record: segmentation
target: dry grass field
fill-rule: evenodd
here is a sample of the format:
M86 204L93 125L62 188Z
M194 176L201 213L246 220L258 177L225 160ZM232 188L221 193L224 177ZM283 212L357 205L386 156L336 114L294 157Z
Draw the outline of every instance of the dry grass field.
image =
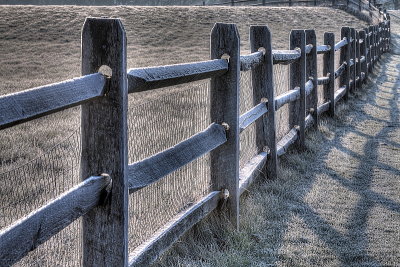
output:
M375 177L362 182L361 177L374 172L374 167L358 156L372 152L366 139L351 142L358 121L362 125L367 115L376 116L379 121L382 114L371 115L361 111L354 114L349 111L362 105L362 101L378 99L378 88L371 88L357 95L370 97L341 106L338 117L322 121L321 132L309 132L306 152L299 154L293 152L281 161L281 172L278 180L255 184L242 201L242 227L238 232L216 224L213 217L197 226L178 242L171 251L156 264L160 266L335 266L394 266L398 263L399 231L399 199L395 196L389 203L393 214L389 215L394 227L380 236L371 236L371 243L363 236L379 226L378 216L381 206L375 206L365 213L364 208L370 206L369 197L374 194L369 187ZM316 29L318 43L322 41L324 31L333 31L339 37L341 25L362 28L367 24L342 11L326 8L176 7L142 7L0 6L0 50L2 54L0 61L0 95L14 92L75 77L80 75L80 33L85 17L93 16L121 17L128 36L128 68L206 60L209 58L209 35L214 22L237 23L241 37L241 49L244 54L248 52L248 27L254 24L267 24L272 31L274 48L287 48L290 29ZM75 108L0 132L0 173L13 169L52 150L54 159L48 159L59 173L63 173L63 160L68 150L68 160L73 161L76 156L65 142L79 127L79 108ZM158 108L154 100L161 99L169 108L164 120L174 123L189 109L184 99L175 99L169 93L180 89L158 90L154 93L131 95L129 101L130 108L145 102L157 112ZM45 190L50 191L55 187L62 192L72 182L63 180L63 186L52 180L55 184ZM35 257L35 266L53 266L52 261ZM142 147L134 147L150 154L159 145L149 143L147 150ZM149 131L158 133L162 128L156 120ZM355 174L356 181L344 181L342 175ZM389 174L399 169L398 160L393 161ZM23 183L24 197L30 198L30 188ZM360 223L369 214L373 223L367 225ZM64 253L60 265L64 266L71 265ZM337 148L339 143L346 147L346 139L351 143L348 149ZM171 140L164 140L166 144L173 143L177 137L171 136ZM351 162L351 167L342 166L341 161ZM400 141L396 133L391 144ZM379 238L387 240L388 246L381 244ZM388 184L394 187L399 192L399 184ZM185 125L191 129L202 130L190 125ZM29 183L29 174L22 182ZM369 133L358 134L365 137ZM54 150L54 145L62 143ZM46 199L50 196L39 196ZM0 192L5 195L6 190Z
M105 16L122 18L127 34L128 42L128 68L197 61L209 59L209 35L214 22L237 23L240 31L242 52L246 53L249 49L248 38L248 29L251 24L263 24L269 26L273 34L274 47L279 48L287 48L290 29L316 28L318 40L322 41L324 31L333 31L340 36L340 27L344 25L361 28L364 23L342 11L325 8L256 8L246 7L236 8L222 7L218 8L208 7L85 7L61 6L0 6L0 36L1 65L0 77L1 81L0 94L10 93L75 77L80 75L80 33L85 17L92 16ZM79 124L78 111L74 112L64 112L60 115L46 117L46 124L40 120L2 132L0 159L4 162L1 167L9 170L10 163L21 164L39 155L69 135L75 128L70 126ZM151 97L146 94L131 97L131 104ZM55 127L48 127L49 122Z

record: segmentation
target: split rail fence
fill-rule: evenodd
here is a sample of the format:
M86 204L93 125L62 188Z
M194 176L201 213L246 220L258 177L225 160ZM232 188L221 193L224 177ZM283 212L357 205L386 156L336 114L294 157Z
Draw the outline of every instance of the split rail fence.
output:
M239 221L239 197L260 173L273 179L277 173L277 161L293 144L301 149L305 147L305 130L310 127L317 127L320 116L326 112L332 117L335 113L335 106L341 98L345 98L365 81L381 55L389 50L390 36L390 19L360 31L347 27L342 27L339 41L335 43L334 33L324 33L324 44L317 44L314 30L293 30L290 35L290 50L272 50L271 34L267 26L254 26L250 27L251 54L240 55L240 41L236 25L216 23L211 33L211 61L126 70L126 35L122 24L119 19L87 18L82 31L82 77L0 97L0 130L74 106L81 105L81 176L82 182L41 208L3 230L0 234L0 266L11 266L78 218L83 216L83 252L81 265L86 266L142 266L152 262L185 232L215 209L236 227ZM127 146L127 116L128 94L199 80L211 77L211 125L203 131L164 151L138 162L128 165ZM182 212L161 231L137 249L134 254L128 255L128 195L157 181L206 153L210 153L212 181L212 191ZM239 136L253 122L256 126L256 142L259 153L239 170ZM239 115L240 71L252 71L253 108ZM279 64L290 64L290 88L285 94L275 96L273 77L273 66ZM277 143L275 112L287 103L290 109L289 121L291 130ZM323 55L323 77L317 77L317 55ZM98 73L99 68L104 65L109 66L113 72L111 77ZM323 85L323 104L318 106L317 85ZM340 53L340 67L335 70L335 53ZM340 79L340 87L334 82Z

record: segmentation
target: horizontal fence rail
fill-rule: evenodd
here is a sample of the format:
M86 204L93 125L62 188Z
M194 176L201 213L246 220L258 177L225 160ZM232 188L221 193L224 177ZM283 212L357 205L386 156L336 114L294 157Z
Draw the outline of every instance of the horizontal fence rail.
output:
M128 186L130 193L149 185L200 157L216 148L226 142L226 131L224 126L214 123L208 127L208 128L171 148L150 157L144 160L128 166Z
M11 226L0 233L0 266L8 266L13 264L56 234L78 218L85 214L101 203L102 196L104 199L104 189L111 184L111 178L107 175L91 177L73 188L41 208L33 212L21 220L16 222Z
M97 73L62 82L35 88L11 94L0 96L0 130L6 128L43 116L71 107L80 105L85 102L89 101L104 95L105 91L106 79L102 74Z
M250 31L251 55L240 55L240 41L236 25L217 23L211 32L211 60L199 62L126 70L125 32L119 19L87 18L82 35L82 77L60 83L40 87L0 97L0 130L8 127L70 107L82 104L82 145L81 172L82 183L0 232L0 266L8 266L16 262L81 216L83 223L83 264L95 266L141 266L152 263L181 236L196 223L217 209L220 215L234 225L238 226L239 198L258 176L276 177L277 157L284 155L291 147L304 148L305 129L318 126L319 117L326 112L331 116L335 116L335 105L343 98L361 86L382 54L390 50L390 15L384 14L382 22L360 31L347 27L342 28L340 39L336 44L334 33L324 33L324 44L317 45L314 30L292 30L289 50L272 50L271 34L267 26L251 26ZM127 157L127 94L197 81L211 78L210 124L206 129L161 152L129 165ZM210 156L211 185L209 193L184 208L149 239L128 255L128 196L201 157L209 152ZM257 152L239 169L240 135L246 134L250 125L254 124ZM240 104L240 71L251 71L252 107L240 116L238 108ZM289 65L289 83L286 93L275 96L273 64ZM278 142L276 134L275 112L289 103L289 130ZM103 65L111 66L113 74L112 78L96 72ZM323 76L318 77L317 54L322 56ZM323 103L318 106L318 85L323 85ZM112 171L108 174L99 175L103 169ZM335 52L340 53L340 58L336 65ZM107 237L100 239L103 234Z
M228 70L228 61L223 59L216 59L208 61L192 63L171 65L166 66L132 69L128 70L128 93L140 92L165 87L196 81L222 75Z
M273 63L276 64L281 64L285 65L290 64L294 62L299 59L300 59L301 55L301 50L299 49L295 49L297 50L274 50L272 51L273 57Z
M251 54L250 55L240 56L240 70L243 71L251 70L251 68L259 64L263 61L264 57L264 53L262 51L258 51Z

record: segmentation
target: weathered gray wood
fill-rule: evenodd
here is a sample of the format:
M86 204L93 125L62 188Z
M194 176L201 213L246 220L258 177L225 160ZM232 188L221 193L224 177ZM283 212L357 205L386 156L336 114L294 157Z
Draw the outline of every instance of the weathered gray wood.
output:
M345 36L344 38L342 38L339 42L334 45L334 50L337 51L341 49L341 48L345 46L350 42L348 42L349 38L348 40Z
M277 147L277 154L279 157L285 154L291 145L295 143L299 136L299 131L298 127L295 127L290 130L288 134L287 134L278 142Z
M375 27L371 25L370 27L371 37L370 41L371 40L370 44L371 46L371 63L370 61L371 71L375 68L374 67L376 58L376 41L375 37L376 37L375 31Z
M313 44L309 44L307 43L305 47L305 53L308 54L313 50L313 47L314 49L316 45L314 46Z
M104 189L110 185L111 179L107 174L103 176L93 177L89 178L32 213L0 232L0 266L10 266L19 260L56 234L78 218L86 213L102 202L107 194Z
M110 196L105 204L95 208L84 216L82 221L83 233L83 247L82 266L127 266L128 244L128 190L126 182L127 160L127 101L128 97L126 59L126 36L121 21L117 19L95 18L87 18L83 27L82 36L82 74L86 75L98 71L101 66L105 65L111 68L112 72L106 96L81 106L81 140L82 144L81 165L81 175L82 181L89 176L101 173L108 173L112 179L112 188Z
M175 171L221 145L227 141L225 128L221 125L213 123L205 130L196 134L191 137L168 149L147 158L141 161L132 164L128 166L128 182L129 192L132 193L153 183L165 176Z
M106 83L106 79L102 74L96 73L58 83L35 88L11 94L0 96L0 130L6 128L43 116L71 107L76 106L101 96L104 94L104 88Z
M351 39L352 39L349 45L350 45L351 52L350 53L350 81L352 81L353 83L350 82L350 86L348 92L349 93L355 90L356 86L357 73L356 58L356 31L354 28L350 28Z
M343 62L334 73L334 75L335 79L340 77L345 71L346 70L347 62Z
M335 112L334 98L335 86L335 51L334 49L324 54L323 59L323 76L329 77L329 81L324 85L323 89L324 101L329 103L329 116L334 116ZM328 46L334 47L335 41L335 37L334 33L328 32L324 32L324 44Z
M306 75L307 79L311 79L305 84L306 98L306 114L311 114L312 118L313 116L314 124L313 124L316 128L318 125L318 117L317 113L318 103L318 75L317 66L318 68L317 61L317 51L316 47L317 47L316 35L314 30L306 30L306 42L307 46L311 46L312 48L308 54L307 52L306 59Z
M324 85L329 83L331 79L330 77L319 77L317 81L318 85Z
M239 123L240 133L244 131L250 125L255 122L265 114L268 112L267 103L263 102L257 105L245 113L241 115L239 119Z
M269 151L269 158L267 164L262 167L261 172L266 173L267 177L274 180L277 176L277 165L276 142L275 101L275 97L273 77L273 63L272 38L271 33L267 26L250 26L250 41L251 51L257 51L261 48L263 48L265 52L263 63L253 69L252 75L253 95L253 103L255 104L261 102L265 98L268 100L267 105L268 113L264 116L262 122L260 119L256 124L256 142L258 153L262 153L265 149L267 147Z
M346 95L347 87L348 86L342 86L344 87L340 87L335 93L334 100L335 106L339 100Z
M315 122L312 115L310 113L305 119L305 128L307 129L316 124L315 123ZM317 114L317 111L316 112Z
M356 89L361 87L361 65L360 46L360 38L359 33L356 29L355 33L356 37L355 48L355 54L356 60L355 58L356 65L355 70L356 68L356 83L355 85Z
M305 85L305 90L306 96L309 96L313 91L314 87L313 82L312 80L308 80Z
M351 43L349 42L344 48L340 50L340 64L346 63L345 68L343 72L340 76L340 80L339 87L345 86L345 87L349 88L350 82L350 69ZM347 38L345 39L350 40L351 35L350 28L348 27L342 27L341 30L341 37L342 39ZM347 99L347 93L344 98ZM347 89L346 92L348 91Z
M262 175L262 171L264 168L267 162L268 157L268 153L266 152L260 152L259 154L254 157L247 163L245 165L240 171L239 174L240 179L239 180L239 186L240 194L242 194L246 191L247 191L249 187L256 178L260 175Z
M276 97L275 102L275 109L277 110L281 107L286 104L297 100L300 99L300 89L301 88L297 87L296 88L287 92Z
M129 258L129 267L136 267L148 266L153 262L188 230L194 225L200 221L217 208L223 194L219 191L213 191L199 201L193 204L193 205L176 216L167 224L156 232L150 239L135 249Z
M289 127L293 128L297 126L299 127L299 137L297 140L297 145L299 149L304 149L305 145L305 127L306 105L305 82L306 84L306 64L305 43L306 39L304 30L292 30L290 36L290 49L301 48L301 56L299 60L295 62L290 65L290 89L297 87L299 87L300 91L300 98L297 100L289 104Z
M317 54L324 54L330 51L331 51L331 47L334 47L334 44L333 46L324 44L325 45L318 45L317 48Z
M306 83L305 87L304 87L306 92L306 96L308 96L313 92L314 88L314 84L312 80L308 80Z
M251 68L257 66L255 65L261 64L264 59L264 53L261 51L256 51L248 55L240 56L240 70L243 71L251 70Z
M360 39L364 40L360 45L360 74L362 79L360 80L364 81L365 84L366 80L367 79L365 79L368 72L367 66L366 55L366 48L367 42L366 37L366 33L364 30L360 30L362 31L359 31L359 35ZM364 75L361 74L364 73Z
M210 108L211 121L220 124L225 123L229 125L229 129L227 132L227 142L214 150L210 153L212 183L212 187L214 191L229 190L229 197L225 206L221 219L226 218L231 222L234 227L238 227L239 223L239 133L239 88L240 66L240 37L236 25L230 24L216 23L213 28L211 34L211 59L219 59L224 55L229 55L229 69L224 75L217 77L211 78L211 110Z
M301 53L300 49L295 49L297 50L272 50L273 60L273 64L281 64L285 65L290 64L296 61L301 57Z
M370 68L371 66L371 46L370 48L371 32L369 31L369 27L366 27L364 30L366 34L366 63L367 67L366 78L368 77L371 70Z
M186 83L222 75L228 70L228 62L224 59L216 59L207 61L182 64L170 65L154 67L130 69L128 71L128 93L140 92L160 88Z
M320 116L324 113L328 111L329 111L331 104L331 102L329 101L327 102L326 102L323 104L317 107L319 108L317 110L318 116Z

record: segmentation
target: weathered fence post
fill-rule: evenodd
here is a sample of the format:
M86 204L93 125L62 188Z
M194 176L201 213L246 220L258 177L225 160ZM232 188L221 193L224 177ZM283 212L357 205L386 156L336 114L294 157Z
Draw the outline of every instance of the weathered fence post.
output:
M353 64L350 67L350 90L351 92L355 90L356 86L356 66L357 68L356 59L356 31L354 28L350 28L351 41L350 48L351 49L350 54L350 59L351 59Z
M376 27L374 26L372 26L372 38L373 52L372 67L374 68L377 56L376 38Z
M355 42L356 46L355 45L356 50L355 54L356 60L355 58L356 70L356 77L355 88L360 88L361 86L362 79L361 72L361 64L360 45L360 36L358 31L355 31L356 38Z
M335 48L334 50L335 44L335 38L334 33L324 32L324 44L329 45L331 49L323 55L323 60L324 64L323 71L323 76L330 78L329 83L324 85L324 102L330 101L329 108L329 115L333 117L335 113L335 105L334 101L335 87Z
M82 145L81 168L81 176L83 180L90 176L106 173L110 175L112 182L112 186L104 204L95 208L83 217L83 266L127 266L128 254L128 190L126 181L127 161L127 99L126 38L124 29L121 21L117 19L95 18L88 18L85 22L82 34L82 75L98 72L100 67L105 65L111 68L112 74L109 81L106 96L82 105L81 114L81 135Z
M229 195L226 212L230 222L236 227L238 227L239 219L239 88L240 66L240 37L236 25L230 24L216 23L213 28L211 35L211 59L220 59L224 56L229 57L229 68L228 72L221 76L211 79L211 121L219 124L226 123L229 128L227 131L227 142L211 152L211 168L212 184L213 190L229 190Z
M350 28L348 27L342 27L341 30L341 39L346 38L347 40L347 45L341 48L340 53L340 62L341 64L346 63L346 67L345 70L340 77L340 87L342 86L346 86L346 92L343 98L348 100L348 96L350 88L350 65L351 47L350 36L351 38Z
M275 112L275 99L273 81L273 68L272 47L271 43L272 39L271 34L267 26L250 26L250 38L251 52L256 52L263 48L265 53L263 62L252 69L253 101L255 105L259 104L265 98L268 100L267 105L268 110L267 114L263 116L263 119L256 122L256 138L258 153L262 152L266 146L269 148L269 153L267 163L261 172L266 173L268 178L273 179L277 177L277 158L276 135Z
M368 27L366 27L365 29L364 27L365 37L365 55L366 69L367 67L365 74L365 80L366 82L369 75L370 69L370 56L371 52L370 47L370 40Z
M292 6L293 5L292 0L289 0L289 6Z
M374 63L374 35L373 26L369 26L368 29L369 34L372 34L369 37L369 42L368 40L369 46L369 72L372 72Z
M362 10L362 1L360 0L358 0L359 12L363 11Z
M298 127L299 133L299 137L297 141L297 146L302 150L305 146L305 115L306 109L305 86L306 57L305 50L305 30L292 30L290 36L290 50L301 49L301 58L295 62L290 65L290 89L294 89L296 87L300 88L300 99L294 101L289 104L289 124L290 128Z
M311 94L306 98L306 107L307 111L312 115L314 122L314 127L317 128L318 126L318 115L317 111L318 107L318 83L317 60L317 48L316 35L314 30L306 30L306 45L312 45L312 48L309 54L306 55L306 80L312 79L313 85L313 90Z
M231 6L234 6L235 2L234 0L231 0Z
M360 32L359 30L359 38L363 40L363 41L360 45L360 57L358 58L364 57L364 61L362 63L360 62L361 77L360 78L360 85L361 87L362 83L366 83L368 71L367 64L367 41L366 34L365 30L361 30ZM362 75L364 76L364 80L362 80Z
M262 3L264 7L266 4L266 0L263 0Z

